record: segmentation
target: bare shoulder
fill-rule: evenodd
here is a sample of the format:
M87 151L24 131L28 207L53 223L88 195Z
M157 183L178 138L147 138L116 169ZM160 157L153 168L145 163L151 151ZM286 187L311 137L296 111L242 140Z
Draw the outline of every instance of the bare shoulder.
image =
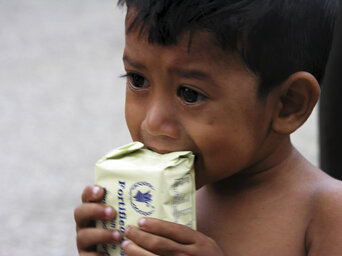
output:
M338 213L341 217L342 211L332 211L335 210L342 210L342 181L335 179L331 177L319 170L321 173L319 176L319 180L314 187L312 196L313 216L317 216L323 214L327 217Z
M320 171L317 171L317 175L320 179L315 184L312 195L311 208L311 218L309 226L307 230L306 239L306 246L308 250L308 256L315 256L328 255L333 256L342 255L342 182L327 175Z

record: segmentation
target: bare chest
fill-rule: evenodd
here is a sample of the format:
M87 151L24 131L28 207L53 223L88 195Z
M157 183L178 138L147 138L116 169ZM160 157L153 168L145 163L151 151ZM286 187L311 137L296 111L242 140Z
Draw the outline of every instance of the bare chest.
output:
M222 200L217 200L204 196L200 196L197 209L198 225L198 230L204 233L216 241L227 255L260 256L268 255L287 256L302 256L306 255L305 244L305 233L309 217L305 198L289 194L281 197L267 198L263 200L242 198Z

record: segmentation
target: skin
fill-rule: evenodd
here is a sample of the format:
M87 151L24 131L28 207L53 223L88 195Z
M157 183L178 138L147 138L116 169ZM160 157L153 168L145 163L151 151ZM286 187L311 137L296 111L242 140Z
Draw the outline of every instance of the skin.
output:
M309 74L302 72L293 75L263 98L257 97L259 78L252 74L236 54L222 52L208 33L195 33L189 52L187 35L183 36L177 45L167 47L148 43L145 37L139 37L136 30L126 34L126 42L123 59L127 77L126 108L126 120L132 139L143 142L147 148L162 153L183 150L192 150L196 156L197 214L198 232L180 225L150 218L142 218L138 227L130 226L125 230L126 241L121 244L127 255L178 255L212 255L245 256L252 255L305 256L342 255L342 185L307 162L292 145L288 136L307 119L318 99L319 91L317 81ZM77 242L80 255L100 255L92 251L96 243L120 243L122 238L116 231L96 229L91 226L93 220L115 218L115 210L100 204L104 189L89 186L84 190L82 198L83 204L74 210L77 227Z

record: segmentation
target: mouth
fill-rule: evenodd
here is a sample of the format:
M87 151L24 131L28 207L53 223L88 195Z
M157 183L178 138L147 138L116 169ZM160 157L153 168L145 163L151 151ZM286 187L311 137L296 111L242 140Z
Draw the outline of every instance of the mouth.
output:
M174 152L185 151L193 151L187 147L172 147L172 144L168 144L160 145L160 146L156 144L157 145L154 145L146 143L144 148L145 148L154 152L161 154L165 154ZM195 154L194 151L193 153Z
M160 154L164 154L168 153L175 152L174 150L162 149L157 148L149 146L146 146L146 150L147 149Z

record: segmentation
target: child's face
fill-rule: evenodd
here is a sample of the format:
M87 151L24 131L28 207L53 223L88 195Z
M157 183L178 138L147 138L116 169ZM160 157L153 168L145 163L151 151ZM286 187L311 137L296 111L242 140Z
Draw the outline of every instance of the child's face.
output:
M236 56L225 53L209 40L209 35L205 33L196 33L192 39L190 51L188 51L188 36L184 37L177 46L163 46L149 44L145 37L139 38L137 32L130 32L126 37L126 42L123 59L125 68L127 72L126 113L126 121L133 140L143 142L147 148L163 153L172 151L191 150L196 156L195 168L197 187L223 179L243 170L252 169L262 161L269 148L267 140L270 126L273 106L272 97L267 97L261 100L257 96L258 79L244 65Z

